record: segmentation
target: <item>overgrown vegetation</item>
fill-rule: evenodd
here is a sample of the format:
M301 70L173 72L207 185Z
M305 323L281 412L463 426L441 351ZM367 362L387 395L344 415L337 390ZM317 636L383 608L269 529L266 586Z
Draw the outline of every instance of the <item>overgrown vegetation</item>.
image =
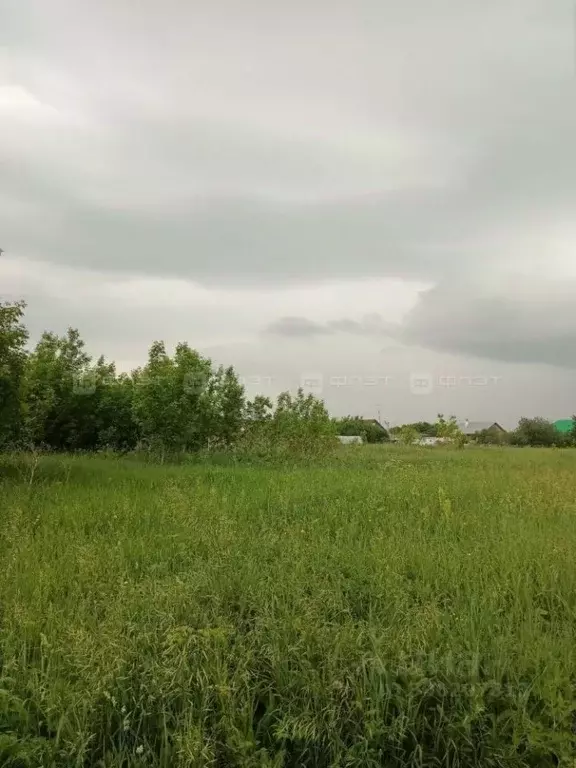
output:
M570 451L416 449L378 445L338 451L335 434L359 434L368 442L385 442L389 436L376 422L354 417L331 419L322 401L301 392L248 401L234 369L218 367L183 342L170 355L161 341L152 343L145 367L124 375L103 358L92 361L75 329L60 337L47 332L30 352L21 304L0 306L0 717L0 764L17 768L191 768L241 766L288 768L384 766L390 768L574 766L576 714L576 591L575 544L576 455ZM479 434L472 441L530 446L567 446L576 442L576 428L563 435L544 419L523 419L511 435ZM453 416L406 426L393 431L407 444L427 434L461 447L466 440Z
M572 419L572 429L566 432L560 432L553 423L546 419L541 417L530 418L524 417L520 419L516 429L509 432L503 432L498 429L485 429L471 435L464 435L453 415L447 420L439 413L436 423L422 422L410 423L397 426L390 430L391 434L404 444L410 445L425 437L436 437L448 440L457 445L471 442L486 445L529 447L576 447L576 415Z
M134 459L11 456L0 457L0 766L179 768L195 766L370 767L573 766L576 701L576 525L576 455L570 451L408 449L368 446L290 468L283 461L269 467L143 464Z
M183 341L170 356L161 340L150 346L147 365L130 373L117 373L115 365L102 356L94 362L87 353L79 332L71 327L63 337L46 331L32 351L26 349L28 334L23 322L25 305L0 303L0 450L12 449L91 452L105 450L128 452L143 448L158 457L193 452L223 450L235 453L255 450L258 455L327 454L335 445L334 435L359 435L368 443L388 442L390 435L376 420L353 416L331 419L323 404L312 396L282 394L274 405L261 395L249 403L234 368L217 367ZM544 418L521 419L517 429L507 434L492 430L465 437L453 415L448 420L440 413L435 423L421 422L394 427L389 432L408 446L423 437L438 437L460 446L470 441L487 444L566 447L576 445L576 417L571 431L563 434Z
M150 347L147 365L128 374L117 372L114 364L101 357L95 362L89 356L78 331L72 328L62 337L46 331L31 353L24 350L28 337L23 322L24 304L0 305L0 449L15 448L38 451L92 452L106 450L125 452L146 450L163 460L167 456L191 452L227 450L236 453L247 450L274 455L323 454L335 448L336 428L322 402L310 395L282 393L274 404L261 396L249 403L234 368L217 367L184 342L177 345L173 355L168 353L163 342L155 341Z
M334 419L334 422L338 435L347 436L360 436L366 443L373 444L379 444L388 442L390 438L388 432L377 420L371 419L365 419L359 416L350 416Z

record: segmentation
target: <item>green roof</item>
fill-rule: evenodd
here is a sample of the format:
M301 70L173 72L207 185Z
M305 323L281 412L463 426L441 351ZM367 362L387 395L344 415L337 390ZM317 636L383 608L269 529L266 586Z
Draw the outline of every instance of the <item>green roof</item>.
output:
M563 419L555 422L554 425L557 430L562 433L571 433L574 423L572 419Z

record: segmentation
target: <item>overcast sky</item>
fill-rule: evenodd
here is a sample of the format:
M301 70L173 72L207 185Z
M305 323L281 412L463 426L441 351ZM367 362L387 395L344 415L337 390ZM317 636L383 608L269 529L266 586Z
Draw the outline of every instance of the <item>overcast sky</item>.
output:
M356 412L396 422L434 417L438 411L511 425L522 415L569 416L576 410L576 53L573 0L292 0L288 1L188 0L2 0L0 7L0 248L0 295L26 298L33 339L43 330L77 326L94 354L104 353L126 369L142 363L152 339L186 340L218 361L235 363L251 392L273 393L303 383L324 397L334 413Z

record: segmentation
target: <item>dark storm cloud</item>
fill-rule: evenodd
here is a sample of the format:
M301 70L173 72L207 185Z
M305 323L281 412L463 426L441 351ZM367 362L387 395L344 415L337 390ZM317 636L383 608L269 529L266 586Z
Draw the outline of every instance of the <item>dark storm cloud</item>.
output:
M474 286L448 284L426 292L420 302L408 316L398 334L404 343L414 343L427 348L450 352L468 357L474 356L520 363L540 363L576 369L576 280L557 283L543 280L538 285L534 282L505 286L482 293L475 290Z

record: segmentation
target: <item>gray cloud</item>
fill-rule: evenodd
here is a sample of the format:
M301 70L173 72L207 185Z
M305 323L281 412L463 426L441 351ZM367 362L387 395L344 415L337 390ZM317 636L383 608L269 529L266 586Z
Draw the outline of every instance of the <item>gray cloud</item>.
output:
M484 292L474 286L449 284L439 286L423 294L421 301L408 316L400 332L401 341L458 354L524 363L540 363L576 369L576 312L574 308L576 293L576 280L557 283L550 281L520 281L514 284L502 285L497 293L493 290Z
M253 354L265 360L271 346L281 346L291 372L300 370L306 348L330 347L346 361L358 346L403 350L405 372L433 365L421 350L438 359L453 353L467 372L472 358L509 361L522 367L525 362L574 368L574 316L576 172L573 9L568 1L516 0L480 4L475 0L377 0L268 3L258 0L193 3L182 0L104 0L88 5L72 0L5 0L0 7L0 245L15 262L43 265L42 278L30 292L30 320L35 333L46 327L81 326L98 346L133 360L154 336L209 340L252 333L269 323ZM183 279L211 289L201 307L135 307L121 296L136 275L150 276L165 291L167 278ZM431 286L398 325L366 312L384 310L365 300L360 285L386 276ZM302 290L301 300L263 309L254 294L275 298L290 285ZM341 309L311 291L349 284L351 300ZM105 276L108 294L89 299L74 287ZM52 284L75 270L68 297ZM19 275L15 272L9 290L17 292ZM513 390L500 402L514 405ZM394 288L381 296L385 308Z
M575 202L576 114L573 97L573 43L569 9L539 0L508 1L493 7L445 0L432 5L414 1L399 10L397 4L364 0L357 8L341 2L273 9L257 1L242 9L224 1L218 11L172 0L162 12L152 3L138 4L139 26L134 28L131 2L102 2L88 10L67 0L51 3L49 12L28 0L7 5L7 72L38 101L24 125L5 128L0 196L50 213L40 218L0 216L0 230L11 251L52 262L141 273L184 276L208 284L282 284L385 275L434 280L477 269L477 242L487 237L523 235L527 220L535 227L568 218ZM507 260L508 253L498 248L482 253L482 270ZM80 33L73 39L63 31L73 21Z
M265 333L292 338L296 337L303 338L319 336L329 334L333 331L328 325L315 322L303 317L283 317L265 327Z
M397 326L389 322L384 321L380 315L373 313L363 317L360 321L347 318L342 318L322 323L312 321L304 317L293 316L289 317L283 317L269 324L263 331L267 334L290 338L294 337L305 338L311 338L339 333L368 337L376 337L393 336L397 334Z
M299 336L311 338L327 334L341 333L395 340L405 345L446 352L468 358L481 358L511 362L544 364L576 370L576 313L574 309L576 294L576 279L562 282L509 279L496 287L467 283L446 282L422 293L416 305L400 323L385 322L377 315L368 316L359 321L347 318L318 323L302 318L283 318L267 326L267 332L280 336L291 336L290 328L299 328Z

